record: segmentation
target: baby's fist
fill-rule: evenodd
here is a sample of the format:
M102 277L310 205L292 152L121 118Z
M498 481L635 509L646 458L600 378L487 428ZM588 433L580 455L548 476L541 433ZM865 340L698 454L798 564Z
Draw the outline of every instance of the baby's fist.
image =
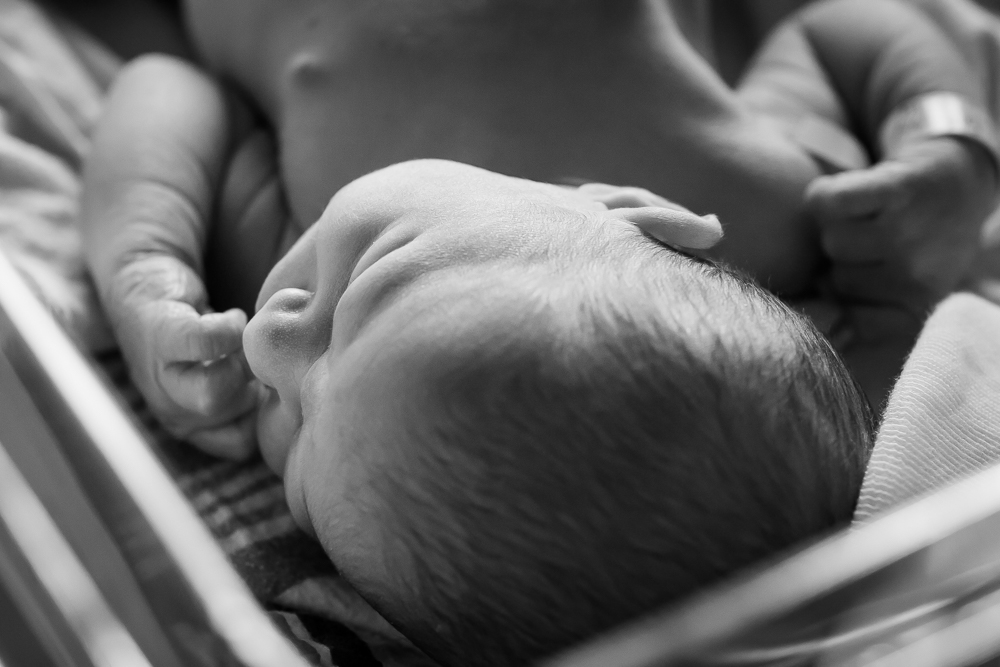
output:
M217 314L209 310L203 283L193 270L176 257L150 256L133 262L120 273L116 282L118 296L112 317L112 322L133 379L153 413L168 432L193 444L209 453L228 458L245 458L255 452L253 413L257 403L259 387L250 372L242 353L242 333L247 321L246 314L236 309Z

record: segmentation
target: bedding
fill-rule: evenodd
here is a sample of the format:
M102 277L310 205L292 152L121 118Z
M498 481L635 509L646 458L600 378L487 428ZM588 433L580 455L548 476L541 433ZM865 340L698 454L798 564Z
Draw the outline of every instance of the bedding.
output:
M893 390L865 476L855 516L855 523L866 523L887 510L953 482L1000 463L1000 306L968 293L953 295L940 304L927 322Z
M274 621L313 665L355 667L432 664L359 597L336 571L318 544L297 529L286 506L281 482L260 461L233 463L210 458L175 440L158 427L128 379L84 267L76 223L81 164L88 147L88 135L100 113L103 93L119 64L115 56L82 33L23 0L0 0L0 247L67 332L98 361L130 410L145 427L153 446L236 569Z

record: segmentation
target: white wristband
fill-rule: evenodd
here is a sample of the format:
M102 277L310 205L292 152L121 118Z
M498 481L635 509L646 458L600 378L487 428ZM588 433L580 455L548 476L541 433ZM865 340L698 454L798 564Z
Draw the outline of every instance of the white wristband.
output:
M952 137L964 139L980 145L992 159L995 176L1000 177L1000 150L994 124L985 110L957 94L948 92L939 92L920 95L901 105L892 112L883 124L879 134L879 147L882 157L894 155L903 144L916 140L938 137Z

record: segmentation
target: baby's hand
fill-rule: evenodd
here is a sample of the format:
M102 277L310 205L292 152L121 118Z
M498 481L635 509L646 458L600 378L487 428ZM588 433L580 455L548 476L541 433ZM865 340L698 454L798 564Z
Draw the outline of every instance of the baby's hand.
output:
M234 309L220 314L209 311L204 283L194 270L178 258L165 255L150 255L128 263L115 277L107 303L116 304L110 316L133 379L156 417L171 434L192 443L208 453L228 458L245 458L256 451L253 413L257 403L259 384L250 373L242 351L242 333L248 319L242 310Z
M851 171L815 179L806 192L806 206L819 224L822 246L832 261L831 280L834 292L845 301L899 306L921 319L930 306L958 285L978 248L981 226L995 203L997 176L990 155L979 145L951 137L939 137L904 146L897 154L865 170Z

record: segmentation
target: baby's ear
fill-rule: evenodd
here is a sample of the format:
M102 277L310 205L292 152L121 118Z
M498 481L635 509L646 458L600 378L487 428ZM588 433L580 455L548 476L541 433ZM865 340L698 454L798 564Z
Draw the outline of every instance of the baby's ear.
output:
M711 248L721 240L723 232L717 217L713 215L699 216L679 205L642 188L614 186L600 183L587 183L578 188L579 193L606 206L610 214L633 224L645 233L665 244L685 249L700 250Z

